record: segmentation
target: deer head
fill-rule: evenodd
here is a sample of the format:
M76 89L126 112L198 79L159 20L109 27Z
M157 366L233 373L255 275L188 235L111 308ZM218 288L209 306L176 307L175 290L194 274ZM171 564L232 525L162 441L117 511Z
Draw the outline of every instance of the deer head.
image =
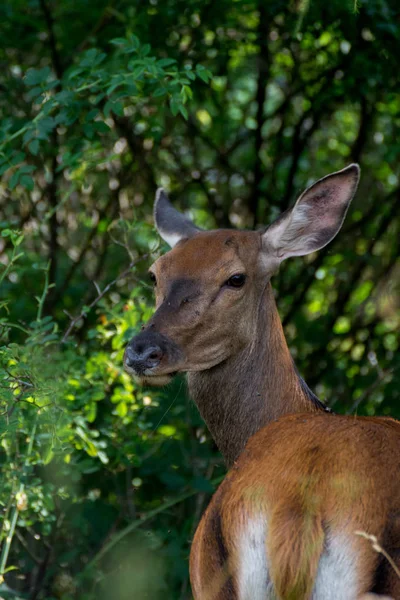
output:
M281 262L288 257L305 255L320 249L330 242L338 233L358 184L360 168L355 163L346 168L322 178L302 193L293 207L284 213L264 231L244 231L226 230L202 231L171 206L164 190L158 189L154 209L155 223L160 236L173 248L152 265L150 272L155 285L156 311L141 333L131 340L125 351L124 362L125 369L146 384L165 385L176 372L199 372L211 369L235 355L257 337L259 307L271 277L277 270Z

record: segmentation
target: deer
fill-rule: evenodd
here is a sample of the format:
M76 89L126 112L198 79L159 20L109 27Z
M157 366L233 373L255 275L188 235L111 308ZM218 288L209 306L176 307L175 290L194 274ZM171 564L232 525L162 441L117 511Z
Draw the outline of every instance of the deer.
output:
M228 473L213 496L197 528L190 550L190 578L194 600L360 600L374 597L400 599L400 581L391 565L359 532L374 536L399 568L400 564L400 423L389 417L368 417L334 414L310 389L300 375L290 353L276 305L271 279L286 258L314 253L329 243L340 229L359 182L360 167L354 163L317 181L303 192L294 205L264 229L254 231L227 229L204 231L173 207L163 189L157 191L153 215L158 233L171 249L156 260L149 272L155 288L156 310L141 332L128 343L124 355L124 368L143 385L165 386L178 372L186 373L189 392L226 463Z

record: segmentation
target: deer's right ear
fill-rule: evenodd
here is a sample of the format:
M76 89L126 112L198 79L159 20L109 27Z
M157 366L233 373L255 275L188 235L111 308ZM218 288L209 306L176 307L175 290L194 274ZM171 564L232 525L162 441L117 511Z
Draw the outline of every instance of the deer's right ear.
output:
M321 249L335 237L341 227L350 203L356 191L359 179L360 170L358 164L352 164L340 171L331 174L319 180L301 194L294 207L281 215L275 222L271 224L262 236L262 240L265 256L272 258L278 263L290 256L302 256Z
M159 188L156 193L154 208L154 218L157 231L164 241L172 248L182 239L186 239L191 237L200 231L193 223L172 206L163 188Z

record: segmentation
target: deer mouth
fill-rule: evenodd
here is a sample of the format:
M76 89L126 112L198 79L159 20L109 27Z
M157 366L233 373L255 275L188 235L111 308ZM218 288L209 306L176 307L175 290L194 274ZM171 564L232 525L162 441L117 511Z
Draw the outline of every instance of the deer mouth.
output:
M124 359L124 370L130 375L131 375L136 382L143 386L153 386L160 387L169 384L178 372L179 371L174 370L173 372L163 373L158 373L156 369L146 369L143 371L139 371L132 367L128 365Z
M161 387L167 385L171 382L173 378L176 373L171 374L157 375L152 375L136 376L135 379L143 386L148 386Z
M181 353L176 345L165 336L153 331L144 331L133 338L126 348L123 361L125 370L141 384L145 385L162 386L168 384L178 371L176 365L181 363Z

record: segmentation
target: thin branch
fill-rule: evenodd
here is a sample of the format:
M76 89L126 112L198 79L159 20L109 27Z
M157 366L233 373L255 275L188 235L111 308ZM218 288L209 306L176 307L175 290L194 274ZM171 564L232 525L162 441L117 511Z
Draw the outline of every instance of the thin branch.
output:
M80 53L84 51L90 43L94 36L100 32L115 16L112 10L113 4L115 4L115 1L111 0L107 6L104 9L99 18L93 27L88 33L84 40L80 44L77 49L77 53Z
M90 231L86 239L86 241L82 246L79 253L77 259L73 262L68 271L63 282L57 289L53 295L53 304L63 295L69 284L76 270L80 265L86 254L92 246L92 242L97 233L98 229L97 223ZM115 200L112 195L108 201L106 205L103 209L99 211L99 222L104 218L107 213L109 208Z
M55 282L57 269L58 249L58 233L57 212L58 180L59 174L57 170L58 138L57 130L53 129L52 136L51 179L47 186L47 191L51 213L49 221L50 238L49 243L49 254L50 266L49 275L50 283ZM55 72L59 81L62 79L63 72L60 55L57 48L57 42L54 30L54 19L46 0L40 0L40 4L47 26L50 51L52 63ZM49 294L46 300L46 310L51 311L53 294ZM55 89L60 92L61 86L59 82Z
M370 105L369 105L365 96L361 94L360 107L360 116L358 133L351 150L351 157L354 162L359 162L361 157L362 152L365 147L369 130L371 126L373 118L373 110Z
M261 0L258 7L259 15L258 32L257 30L259 48L258 63L258 77L256 94L257 112L256 116L257 126L255 132L255 154L254 179L251 196L248 201L249 210L253 216L253 220L254 226L257 222L259 209L259 202L261 191L261 187L263 176L263 164L260 155L263 143L263 137L262 132L264 121L264 107L266 99L266 92L269 75L269 46L268 48L269 23L265 1Z
M355 531L354 533L359 536L362 537L371 542L373 549L378 553L382 554L390 564L398 578L400 578L400 570L391 556L387 552L379 543L377 537L374 535L369 534L364 531Z
M82 575L84 575L93 567L119 542L129 534L143 525L143 524L157 515L197 494L197 490L190 490L171 500L166 502L157 508L148 512L146 515L132 523L119 532L99 551L85 568ZM224 479L225 475L215 478L211 483L216 486Z
M61 343L65 343L73 329L80 320L85 319L90 311L108 292L117 282L131 274L131 269L135 266L140 262L148 258L148 254L145 254L130 263L129 266L114 279L106 285L106 286L94 299L91 303L80 312L80 314L73 318L66 329L62 339L61 338Z
M386 383L392 376L394 372L394 369L389 369L387 370L378 372L378 377L356 400L346 412L346 414L351 414L356 411L360 404L363 404L364 402L369 396L372 392L379 388L381 384Z
M125 137L133 159L136 159L140 167L140 174L146 178L148 186L154 189L157 187L156 180L152 169L149 163L146 159L142 143L142 139L134 133L133 126L129 118L124 116L122 117L114 115L114 119L119 135Z
M61 79L63 71L61 60L57 47L57 43L54 30L54 19L52 14L47 4L46 0L40 0L40 4L46 23L48 31L49 40L49 44L51 53L52 63L58 79Z
M30 548L29 545L24 538L17 528L15 534L18 540L29 555L36 564L39 565L42 563L41 559L36 556Z

